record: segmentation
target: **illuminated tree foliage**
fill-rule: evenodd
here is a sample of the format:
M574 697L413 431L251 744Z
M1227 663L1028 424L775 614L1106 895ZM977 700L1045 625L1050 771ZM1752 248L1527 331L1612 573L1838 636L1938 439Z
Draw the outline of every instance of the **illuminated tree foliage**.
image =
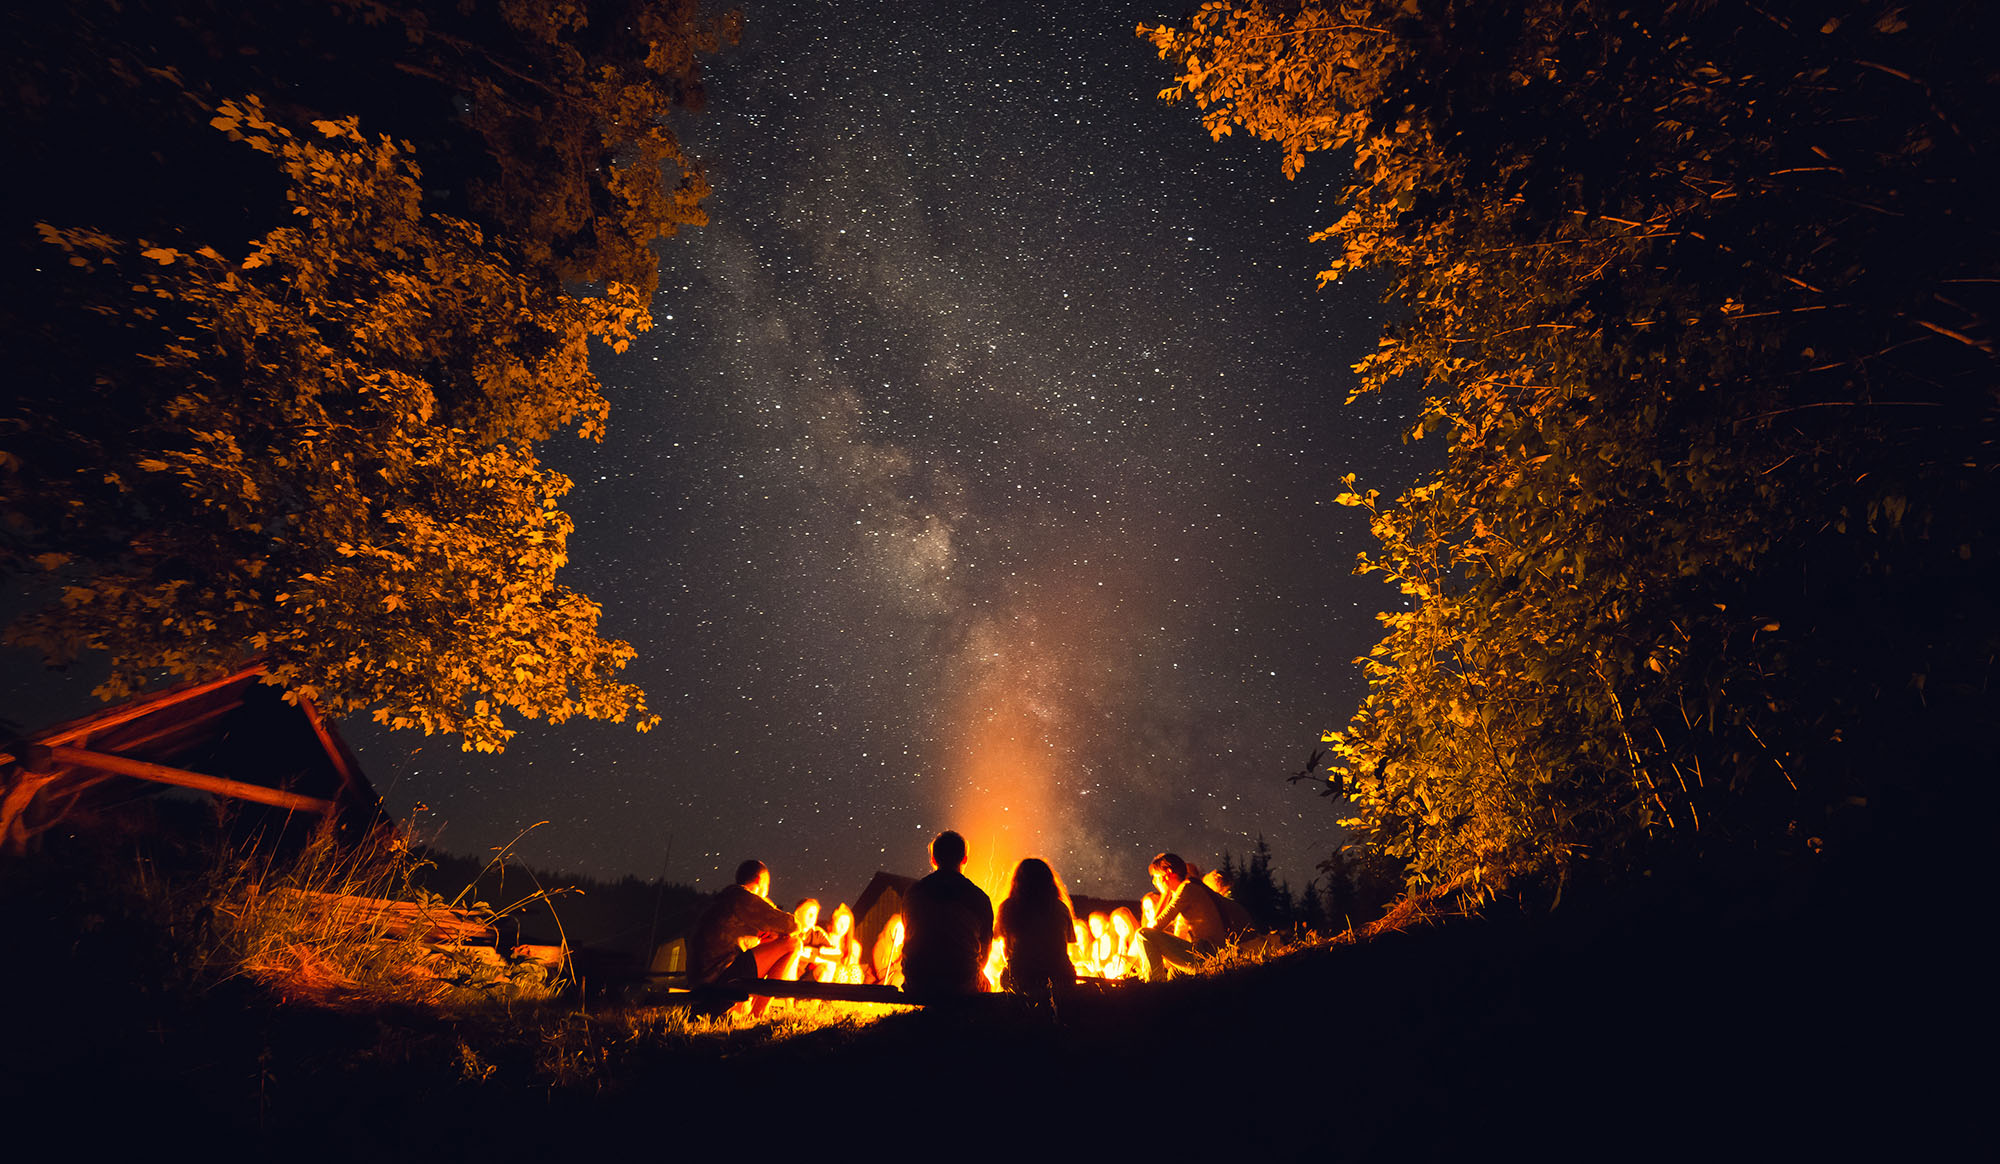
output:
M598 440L610 409L588 364L592 339L620 351L648 325L657 241L700 219L701 182L662 119L675 104L699 103L694 53L715 49L734 29L672 0L658 3L426 7L342 2L294 10L120 7L22 41L21 153L42 163L11 201L17 226L9 330L22 337L19 383L0 419L0 564L48 579L54 602L17 620L9 636L59 662L99 649L114 662L104 696L127 694L161 672L192 677L261 654L276 681L334 711L370 710L380 723L460 735L467 749L498 750L511 735L502 710L557 722L576 715L653 724L640 690L615 678L634 652L598 634L598 606L556 582L572 521L558 507L571 482L537 462L536 445L564 432ZM114 198L96 187L118 167L129 169ZM104 122L111 107L130 113L130 127ZM418 161L437 156L448 186Z
M1336 248L1322 281L1378 268L1405 315L1357 367L1361 392L1421 383L1426 400L1411 436L1445 440L1447 465L1395 500L1348 482L1381 547L1359 564L1408 596L1365 661L1366 701L1332 744L1327 792L1344 796L1358 840L1407 868L1412 884L1483 894L1512 879L1647 866L1673 851L1809 862L1950 818L1967 783L1991 774L1995 638L1996 372L1991 324L2000 278L1994 223L1993 16L1980 4L1775 6L1390 0L1270 5L1207 3L1181 27L1140 28L1180 74L1163 98L1193 101L1215 137L1240 129L1280 145L1287 176L1321 150L1352 171L1342 218L1315 236Z

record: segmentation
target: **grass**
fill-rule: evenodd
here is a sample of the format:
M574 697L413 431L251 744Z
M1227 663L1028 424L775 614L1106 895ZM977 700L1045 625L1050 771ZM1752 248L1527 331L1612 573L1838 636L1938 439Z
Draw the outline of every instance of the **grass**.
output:
M14 1052L0 1061L0 1096L14 1112L62 1111L78 1096L103 1096L118 1118L90 1125L100 1149L186 1139L218 1155L440 1160L697 1152L754 1142L847 1146L866 1154L943 1137L973 1158L1006 1153L1057 1108L1104 1122L1064 1143L1131 1147L1138 1121L1169 1119L1176 1149L1320 1158L1509 1156L1534 1151L1627 1159L1670 1144L1794 1158L1866 1142L1851 1130L1857 1089L1907 1129L1940 1130L1977 1108L1970 1078L1941 1077L1937 1047L1975 963L1910 946L1952 936L1928 929L1857 965L1843 924L1620 902L1454 916L1433 902L1409 901L1377 925L1294 943L1232 949L1200 976L1071 999L1052 1009L993 1003L868 1015L846 1007L776 1007L760 1022L666 1006L586 1006L575 993L528 995L416 975L393 937L350 959L336 934L286 905L277 889L395 889L402 855L346 863L307 847L296 865L203 853L180 869L101 854L0 868L0 931L17 940L17 957L0 962Z
M423 864L398 834L379 829L354 846L339 844L331 827L321 827L296 851L252 840L230 846L220 830L209 843L209 861L190 875L162 872L155 861L135 862L133 892L167 927L178 977L189 990L208 992L240 979L251 983L277 1002L354 1008L413 1007L452 1013L556 998L563 981L537 962L512 960L496 949L464 941L503 916L483 902L448 901L415 883ZM550 896L540 891L510 909Z

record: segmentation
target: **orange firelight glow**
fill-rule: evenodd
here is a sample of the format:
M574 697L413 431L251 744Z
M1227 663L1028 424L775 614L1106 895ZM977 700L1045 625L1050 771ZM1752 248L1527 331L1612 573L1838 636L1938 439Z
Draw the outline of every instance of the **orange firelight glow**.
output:
M987 709L966 764L962 795L951 814L953 825L968 840L967 876L982 887L997 905L1005 898L1014 868L1022 858L1047 853L1057 831L1054 804L1052 749L1039 731L1040 724L1022 708L1005 704Z
M1018 861L1031 855L1048 861L1066 881L1076 873L1066 868L1068 855L1094 850L1080 834L1084 827L1075 808L1078 786L1074 763L1074 704L1093 699L1103 673L1096 663L1117 652L1117 637L1101 612L1103 591L1079 578L1069 600L982 621L968 637L945 689L957 693L950 711L958 729L949 766L938 786L941 827L959 830L968 843L967 876L989 893L996 905L1003 899Z

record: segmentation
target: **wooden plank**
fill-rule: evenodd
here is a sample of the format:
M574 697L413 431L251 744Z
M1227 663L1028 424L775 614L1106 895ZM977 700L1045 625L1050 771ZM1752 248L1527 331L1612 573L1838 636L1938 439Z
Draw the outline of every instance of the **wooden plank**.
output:
M324 815L335 810L334 802L252 784L201 774L144 761L67 746L58 746L47 749L54 762L149 780L297 811Z
M341 782L342 794L352 802L362 798L362 780L349 764L344 752L332 737L314 701L303 695L299 695L297 704L306 717L322 748L335 770Z
M14 773L11 783L0 797L0 850L16 854L22 853L34 833L27 825L26 814L28 807L43 789L58 778L59 773L36 773L23 770Z
M754 979L707 984L693 989L698 991L715 993L740 1000L754 995L766 997L899 1005L917 1005L898 988L884 985L824 983L807 980L797 981L765 979Z
M114 745L122 752L128 753L140 751L177 734L191 733L203 728L237 710L240 704L221 703L198 716L168 724L143 736L118 742ZM72 746L91 748L93 741L88 736L71 742Z
M264 664L258 663L213 680L179 688L172 688L149 696L141 695L118 707L62 725L35 738L33 742L55 747L74 743L91 735L149 715L156 711L247 679L252 680L266 671ZM0 753L0 765L20 757L10 753Z

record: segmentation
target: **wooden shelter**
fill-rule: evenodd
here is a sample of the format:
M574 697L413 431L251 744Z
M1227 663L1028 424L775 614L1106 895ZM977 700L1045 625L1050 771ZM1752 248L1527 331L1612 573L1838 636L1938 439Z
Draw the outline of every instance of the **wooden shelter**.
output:
M865 959L871 951L891 918L902 911L904 898L917 879L879 870L856 899L852 908L855 916L855 935L861 944Z
M81 804L131 796L145 782L191 789L284 811L371 825L381 819L380 800L361 771L353 753L307 697L288 702L279 688L263 681L266 667L259 662L214 680L182 684L142 695L76 720L37 732L0 750L0 851L21 853L36 836L68 818Z

